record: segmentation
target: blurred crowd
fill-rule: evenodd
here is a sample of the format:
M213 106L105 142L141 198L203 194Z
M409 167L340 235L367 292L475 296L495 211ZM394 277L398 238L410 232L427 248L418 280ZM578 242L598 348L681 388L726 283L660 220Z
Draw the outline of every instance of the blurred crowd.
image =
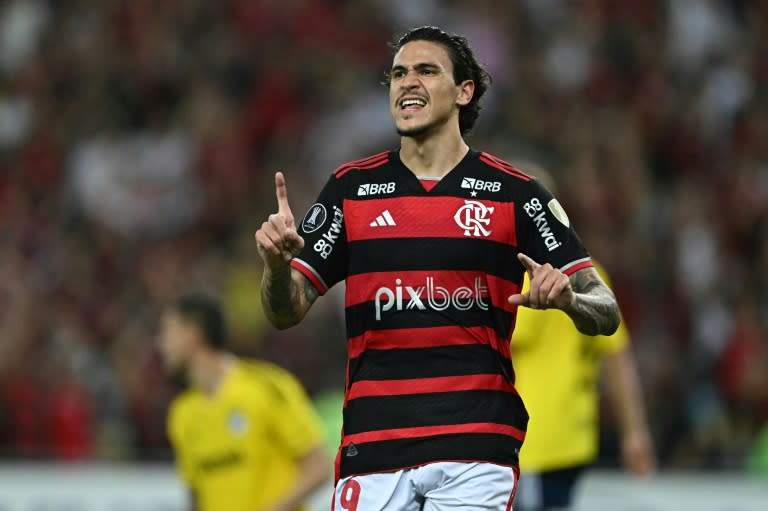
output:
M160 308L183 291L202 290L221 298L229 314L234 352L274 360L297 374L315 397L344 386L345 340L339 289L317 303L304 325L279 333L266 325L259 303L260 266L252 234L275 207L273 173L284 170L295 215L301 217L331 170L343 162L398 146L381 80L392 59L387 42L409 27L431 23L468 37L494 79L471 144L514 163L537 162L556 178L562 203L591 252L610 272L636 354L661 467L742 469L768 458L768 117L768 0L451 0L68 0L0 0L0 456L8 458L138 460L170 457L164 426L167 403L177 389L161 368L155 346ZM614 415L604 409L601 463L617 464Z

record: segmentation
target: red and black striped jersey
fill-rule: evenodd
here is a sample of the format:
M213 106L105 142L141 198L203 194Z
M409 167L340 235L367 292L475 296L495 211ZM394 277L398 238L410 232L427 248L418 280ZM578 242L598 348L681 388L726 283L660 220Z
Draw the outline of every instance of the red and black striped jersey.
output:
M515 465L529 417L516 390L508 340L514 327L516 308L507 302L507 297L520 291L524 269L515 256L522 251L540 263L549 263L568 274L591 265L591 260L557 200L537 180L492 155L472 150L428 192L401 160L397 151L385 152L341 166L334 172L298 227L306 246L292 263L322 294L339 281L346 280L345 306L348 354L342 443L337 458L337 477L400 469L437 461L481 461Z

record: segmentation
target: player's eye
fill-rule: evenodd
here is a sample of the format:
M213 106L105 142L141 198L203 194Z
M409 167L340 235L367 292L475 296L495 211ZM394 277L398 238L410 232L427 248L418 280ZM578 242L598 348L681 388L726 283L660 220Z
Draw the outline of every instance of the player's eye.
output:
M390 76L393 79L399 79L405 76L405 71L401 69L396 69L391 71Z

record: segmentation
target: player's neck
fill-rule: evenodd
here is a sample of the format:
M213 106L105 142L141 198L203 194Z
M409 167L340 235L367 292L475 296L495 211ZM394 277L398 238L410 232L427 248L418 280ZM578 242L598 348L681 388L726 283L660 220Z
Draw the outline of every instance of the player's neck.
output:
M401 137L400 158L404 165L416 175L420 177L441 177L448 173L462 160L469 150L468 146L461 136L457 132L435 135L421 139L409 137Z
M190 382L194 387L199 389L205 394L211 397L217 392L226 375L232 367L235 360L235 356L215 351L206 351L197 354L192 363L190 370Z

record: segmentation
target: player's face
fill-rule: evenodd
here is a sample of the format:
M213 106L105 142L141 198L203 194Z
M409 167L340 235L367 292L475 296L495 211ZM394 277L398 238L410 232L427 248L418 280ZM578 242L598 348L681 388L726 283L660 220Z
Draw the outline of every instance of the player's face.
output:
M192 326L184 322L182 318L172 310L168 310L163 314L161 322L161 329L159 335L159 348L165 368L169 373L174 374L183 373L186 369L187 363L191 350L195 333Z
M398 132L401 136L422 137L451 122L458 124L458 115L460 106L467 104L471 98L473 87L470 81L458 85L454 83L452 62L445 48L441 44L418 40L405 44L395 55L390 73L390 108Z

